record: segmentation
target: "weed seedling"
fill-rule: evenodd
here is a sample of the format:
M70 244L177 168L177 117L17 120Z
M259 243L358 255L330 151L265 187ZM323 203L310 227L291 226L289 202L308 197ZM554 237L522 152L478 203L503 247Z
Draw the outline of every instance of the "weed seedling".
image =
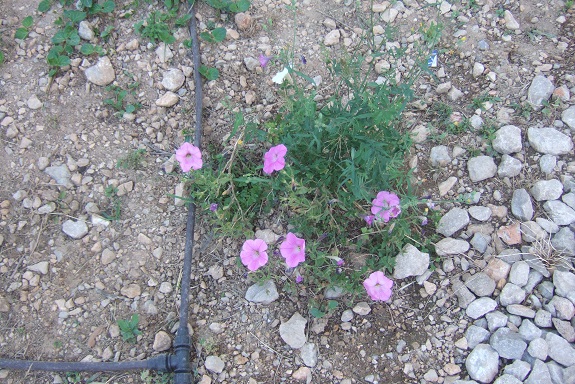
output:
M120 329L121 335L124 341L129 342L135 342L137 337L142 332L138 328L139 318L139 314L133 314L129 320L118 319L117 323Z
M139 149L134 151L133 151L124 157L117 161L117 167L123 169L130 169L134 170L140 167L143 160L143 157L146 152L146 149Z
M22 27L18 28L15 33L15 38L18 39L23 40L27 38L29 33L31 30L33 23L33 17L31 16L27 16L21 23Z

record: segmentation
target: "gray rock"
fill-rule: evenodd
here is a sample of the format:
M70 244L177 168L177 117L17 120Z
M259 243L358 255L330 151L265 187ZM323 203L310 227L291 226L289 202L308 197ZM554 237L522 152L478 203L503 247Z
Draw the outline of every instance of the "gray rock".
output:
M436 87L436 90L437 94L444 94L448 92L451 88L452 85L451 82L448 82L440 84Z
M548 174L553 173L554 169L557 164L557 160L556 156L546 154L542 156L541 157L539 163L540 168L543 173Z
M520 380L524 380L527 376L531 370L531 365L525 361L519 360L515 360L514 362L506 366L503 371L505 373L513 376Z
M547 366L542 360L536 359L531 372L528 378L524 382L524 384L552 384L551 377L548 370Z
M518 189L513 192L511 203L511 210L514 216L523 221L528 221L532 219L534 212L533 206L528 192L524 189Z
M488 340L490 335L489 331L485 329L475 325L471 325L465 332L465 338L467 339L468 347L473 350L477 345L484 342Z
M42 107L43 105L43 103L38 99L37 95L33 94L27 101L27 105L30 109L35 110L36 110Z
M85 40L90 41L94 38L95 35L91 25L88 21L84 20L79 23L78 34L81 38Z
M70 187L72 186L71 179L71 174L68 167L64 164L57 166L52 166L45 168L44 172L54 179L58 184L63 186Z
M471 292L480 297L486 296L490 296L496 288L496 284L494 280L489 277L488 275L483 272L480 272L473 275L466 280L465 284Z
M501 305L506 306L513 304L519 304L525 299L526 293L522 288L512 283L507 283L502 290L499 297Z
M524 261L518 261L513 264L510 271L509 277L509 281L517 286L522 287L526 285L528 281L529 274L530 268L528 264Z
M287 322L281 324L279 328L280 336L291 348L296 349L303 347L306 341L305 328L307 320L301 316L297 311Z
M206 357L205 362L204 364L207 370L214 373L220 373L224 371L225 365L224 361L219 357L217 356L211 355Z
M549 303L549 304L555 308L557 317L562 320L570 321L575 315L575 307L573 303L569 300L560 296L554 296Z
M512 264L518 261L522 260L521 252L517 249L512 248L510 249L506 249L502 251L501 252L497 257L502 260L509 264Z
M449 238L449 237L441 240L435 244L435 250L438 256L443 256L455 254L463 254L469 250L470 246L468 242L464 240Z
M549 357L558 363L566 367L570 366L575 365L575 349L571 346L569 342L563 338L551 332L548 332L545 337L545 339L548 345L548 353Z
M334 286L332 287L326 288L324 295L326 299L336 299L344 295L345 293L344 289L338 286Z
M517 176L521 173L522 165L521 161L509 155L503 155L497 171L498 176L503 177L513 177Z
M547 359L548 353L548 349L547 342L542 338L536 338L530 342L527 351L533 358L539 359L543 361Z
M252 72L256 70L256 69L260 67L260 64L258 59L251 57L245 57L244 59L244 63L247 69Z
M454 292L458 299L458 304L460 308L466 309L476 298L466 286L462 282L457 279L453 280L453 288Z
M571 129L575 129L575 106L571 106L562 112L561 118L564 123L568 125Z
M84 237L88 232L88 227L85 222L80 220L78 221L74 221L69 219L64 222L62 226L62 229L64 233L74 239L80 239Z
M429 266L429 254L420 252L417 248L410 244L406 244L401 251L396 257L393 277L397 279L402 279L411 276L417 276L421 275L427 271Z
M488 326L489 331L493 332L498 329L506 326L508 321L508 316L499 311L494 311L489 313L488 312L485 316L486 320L487 320Z
M154 102L158 106L168 108L174 106L179 101L179 97L176 93L169 91L167 91Z
M553 222L547 219L543 218L536 218L536 221L539 226L544 229L547 233L551 234L556 233L559 231L559 226Z
M474 78L476 78L482 75L485 69L484 65L478 62L475 62L473 67L472 74Z
M534 77L528 91L528 101L535 109L539 109L543 106L543 102L548 100L551 96L555 88L552 82L544 76L538 75Z
M534 319L534 323L539 327L546 328L550 328L552 325L552 318L551 313L545 310L541 309L536 312L536 315Z
M467 371L471 378L482 383L491 383L497 374L499 369L499 355L489 344L478 344L467 357L465 364Z
M523 320L519 329L519 334L525 341L530 342L542 336L542 332L530 319L523 319Z
M564 191L567 192L575 191L575 179L573 176L567 175L561 175L561 180L563 184L564 187Z
M516 30L520 29L520 26L518 22L513 15L509 10L505 10L504 13L504 19L506 28L512 30ZM550 97L550 96L551 95L547 96ZM551 92L553 91L552 89Z
M468 160L467 166L470 178L472 182L477 182L485 180L495 176L497 171L497 167L492 157L483 155L474 157Z
M509 313L515 315L526 318L534 318L535 316L535 311L532 309L524 305L518 304L511 304L506 307L506 308Z
M521 129L513 125L507 125L502 127L495 132L495 137L492 142L493 149L502 154L509 154L521 151L522 147L521 133Z
M479 232L476 232L473 237L470 243L479 253L483 254L486 250L488 246L491 241L491 237Z
M315 343L305 343L300 351L300 355L305 365L312 368L316 366L318 361L318 351L317 347Z
M115 72L110 60L107 56L105 56L100 58L94 66L87 68L84 72L88 80L92 83L100 86L104 86L109 84L113 82L115 78Z
M522 384L522 381L519 380L513 376L508 374L504 374L500 376L494 381L494 384Z
M553 273L553 284L555 287L555 293L560 296L564 297L570 300L575 305L575 277L574 273L557 270Z
M430 156L430 162L432 166L446 166L451 162L451 158L449 154L449 149L445 146L436 146L431 149Z
M551 360L551 361L547 362L546 364L550 374L552 383L555 384L569 384L569 381L564 379L564 370L560 365L555 362ZM570 384L575 384L575 371L573 371L573 374L567 377L573 378Z
M547 300L551 300L553 298L554 294L554 284L549 281L543 281L542 283L538 285L537 289L541 295L543 297L547 299Z
M531 196L537 201L541 201L556 200L560 198L563 192L563 185L559 180L555 179L549 180L542 180L535 183L531 189Z
M480 40L479 42L478 40L478 45L477 45L479 49L485 51L485 50L489 50L490 47L488 42L484 40Z
M567 341L571 343L575 342L575 329L571 326L570 322L561 320L557 318L552 318L552 322L554 327L557 331L561 337L562 337Z
M540 128L530 127L527 132L528 140L530 144L536 151L544 154L557 155L561 155L570 153L573 147L573 143L571 138L553 128Z
M562 199L563 202L572 208L575 209L575 193L571 192L570 193L564 194L561 199Z
M511 359L521 359L523 353L527 347L526 343L517 332L515 332L508 328L504 327L496 330L490 337L490 344L492 348L496 350L500 357Z
M448 91L448 96L451 101L456 101L462 97L464 95L462 91L453 86L452 86L449 92Z
M543 207L549 216L552 221L556 224L560 226L565 225L569 225L575 221L575 211L564 203L558 200L546 201Z
M186 79L184 74L180 69L172 68L167 71L163 72L163 76L162 83L163 87L170 91L175 92L179 90L183 85Z
M159 331L155 336L152 348L155 350L153 351L160 352L165 351L171 348L172 341L170 336L167 332L163 331Z
M534 270L538 272L545 277L550 277L551 275L549 271L542 261L540 256L530 253L523 253L522 256L524 261L527 262L530 267ZM531 252L534 250L530 247L527 251Z
M473 206L468 208L468 211L469 215L475 219L482 222L486 221L491 217L492 213L491 209L489 207L477 206Z
M496 301L488 297L480 297L469 304L466 309L466 315L473 319L477 319L494 310L498 306Z
M249 287L245 295L245 299L251 302L266 304L269 304L279 298L279 295L275 284L272 280L268 280L262 284L256 283Z
M46 275L48 272L49 262L45 261L43 261L29 266L28 265L26 269L39 274Z
M436 231L444 236L449 237L458 231L464 228L469 222L469 216L466 210L457 207L453 208L440 219L438 223Z
M567 256L575 256L575 236L572 230L568 227L563 227L559 232L555 234L551 240L552 246L558 251L563 252Z
M528 221L521 223L520 228L523 241L531 243L537 241L543 240L549 237L546 231L541 228L535 221Z

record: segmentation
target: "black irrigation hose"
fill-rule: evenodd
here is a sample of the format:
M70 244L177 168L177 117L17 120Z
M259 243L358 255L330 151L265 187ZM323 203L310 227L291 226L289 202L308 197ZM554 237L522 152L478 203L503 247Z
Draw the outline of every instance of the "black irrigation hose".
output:
M188 329L189 299L196 213L196 204L190 203L187 219L185 248L181 287L181 296L179 324L174 343L174 353L158 355L145 360L120 362L57 362L5 359L0 359L0 369L34 371L41 371L64 372L70 371L81 372L125 371L136 370L150 370L168 372L174 372L174 384L189 384L193 383L192 370L190 359L191 343ZM197 147L201 149L202 123L202 80L199 72L200 62L199 43L197 33L197 22L195 16L196 5L198 1L196 0L190 10L191 17L189 30L192 41L192 56L194 68L195 100L196 125L194 142Z

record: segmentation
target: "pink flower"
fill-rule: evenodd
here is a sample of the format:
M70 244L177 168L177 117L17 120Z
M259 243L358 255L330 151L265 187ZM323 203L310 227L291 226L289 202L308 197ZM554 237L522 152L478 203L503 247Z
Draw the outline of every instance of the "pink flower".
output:
M282 256L286 259L286 263L288 267L293 268L297 266L301 262L305 261L305 240L297 237L292 233L290 231L280 246L280 252Z
M379 271L371 273L369 277L363 282L364 287L372 300L377 301L386 301L390 299L392 292L393 281L386 277L383 272Z
M265 153L264 158L264 163L263 170L265 174L270 174L274 171L278 171L282 170L285 166L285 157L287 150L286 145L280 144L279 145L272 147Z
M269 57L263 54L260 54L259 59L260 66L263 68L265 68L268 63L272 58L271 56Z
M367 224L368 227L371 227L375 218L375 216L371 215L366 215L368 216L364 216L364 220Z
M182 171L187 172L191 169L197 170L201 168L203 164L201 152L199 148L188 142L184 142L178 150L176 150L176 158L180 165Z
M387 222L392 218L397 217L401 212L400 203L400 199L396 194L386 191L380 191L372 202L371 212L375 217L376 220L381 220Z
M299 274L298 273L295 280L297 284L299 284L303 282L303 277Z
M268 260L268 256L266 251L268 247L264 240L258 239L249 239L244 242L240 255L241 261L250 271L254 271L258 269L266 264Z

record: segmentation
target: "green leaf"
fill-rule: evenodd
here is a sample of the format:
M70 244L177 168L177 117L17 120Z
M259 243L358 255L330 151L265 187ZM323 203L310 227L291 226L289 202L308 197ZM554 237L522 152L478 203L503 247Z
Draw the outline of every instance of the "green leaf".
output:
M48 63L52 66L59 67L64 67L70 65L71 61L69 57L64 55L60 55L51 59L48 59Z
M130 104L126 106L125 112L128 113L133 113L136 109L136 107L134 105Z
M115 7L115 2L113 1L107 1L102 4L101 12L104 13L111 13L114 11Z
M251 4L249 0L238 0L240 1L232 2L228 7L228 9L232 12L237 13L244 12L248 10Z
M337 308L338 306L338 302L335 300L329 300L328 303L328 310L331 311Z
M75 46L80 44L80 38L78 32L74 30L69 35L67 40L69 45Z
M80 50L81 53L85 55L90 55L97 51L93 44L87 43L85 44L83 44Z
M78 23L86 19L86 12L75 10L67 10L63 12L65 17L66 17L71 21L74 23Z
M108 38L111 33L114 29L114 26L109 25L104 29L105 30L101 32L100 37L102 37L104 39Z
M81 0L82 5L87 8L91 8L93 4L93 1L91 0Z
M191 18L191 16L190 14L186 14L176 19L175 24L176 27L182 27L187 26L188 23Z
M216 80L219 76L219 71L215 68L211 68L204 65L202 65L199 70L200 74L201 74L209 81Z
M205 31L200 33L200 38L210 43L214 43L216 41L210 32L205 32Z
M3 52L1 50L0 52L0 65L2 65L3 64L5 60L5 56Z
M28 30L26 28L18 28L15 33L15 39L25 40L29 33Z
M162 31L160 34L159 38L165 43L167 44L171 44L175 42L176 40L174 36L170 33L166 31Z
M314 307L310 309L310 313L313 317L317 318L321 318L326 315L325 314L325 313Z
M38 11L41 13L44 13L49 11L51 7L51 1L49 0L43 0L39 3L38 7Z
M215 29L211 31L211 33L213 37L216 42L220 42L224 40L226 37L227 31L226 33L226 28L220 27L219 28L215 28Z
M27 16L27 17L23 19L22 24L23 27L27 29L29 29L33 24L33 17L31 16Z
M54 35L51 40L53 44L60 44L66 41L67 37L67 35L66 31L62 30L58 30Z

